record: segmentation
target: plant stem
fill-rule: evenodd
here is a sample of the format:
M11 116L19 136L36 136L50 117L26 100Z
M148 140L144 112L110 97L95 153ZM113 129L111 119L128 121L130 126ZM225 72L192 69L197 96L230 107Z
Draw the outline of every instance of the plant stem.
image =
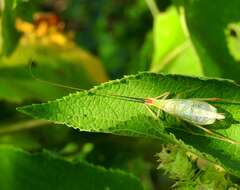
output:
M21 131L30 129L39 127L50 123L50 122L43 120L27 120L29 121L25 121L14 124L8 125L9 126L4 126L0 127L0 135L2 135L8 133L12 133Z
M151 13L153 16L154 17L156 17L159 13L160 12L155 1L156 0L145 0L149 8Z

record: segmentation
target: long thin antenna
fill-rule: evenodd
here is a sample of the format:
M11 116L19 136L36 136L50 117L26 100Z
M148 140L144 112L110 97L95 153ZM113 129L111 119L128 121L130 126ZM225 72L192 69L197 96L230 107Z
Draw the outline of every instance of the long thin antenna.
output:
M43 83L54 86L62 88L64 88L80 91L87 91L87 90L75 87L73 87L57 83L53 82L46 81L46 80L38 78L36 75L35 76L32 70L32 68L36 63L34 61L30 61L29 67L29 71L32 77L33 78L38 81L42 83ZM132 97L128 96L118 95L112 94L106 93L108 94L102 94L94 92L91 92L91 93L102 96L112 97L117 98L122 100L133 101L131 102L145 103L145 98Z
M75 90L82 91L86 91L85 89L77 88L78 87L73 87L61 84L56 83L54 82L50 82L43 79L41 79L37 77L36 76L33 72L32 69L36 63L34 61L30 61L29 66L29 71L31 75L31 77L38 81L42 83L46 83L46 84L62 88L65 88Z

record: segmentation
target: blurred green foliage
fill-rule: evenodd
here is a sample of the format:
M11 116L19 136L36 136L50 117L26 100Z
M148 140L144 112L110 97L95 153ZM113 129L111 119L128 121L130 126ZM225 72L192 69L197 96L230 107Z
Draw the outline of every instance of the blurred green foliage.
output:
M136 72L139 64L143 61L138 58L141 53L140 49L144 46L145 38L146 33L151 30L152 19L148 9L144 0L136 1L110 1L106 0L94 1L88 2L90 1L74 1L69 5L69 9L63 12L63 17L77 22L77 26L81 27L79 32L76 32L76 39L77 43L93 52L97 54L104 63L111 76L115 78L128 73ZM149 64L149 60L146 64Z
M174 182L156 169L157 165L154 154L161 151L162 142L144 138L135 138L84 132L62 125L58 125L40 120L34 120L16 111L16 107L58 99L76 91L72 89L62 88L46 83L35 80L29 70L29 62L34 61L35 65L32 69L33 74L40 79L72 87L87 89L106 81L142 71L147 71L196 76L218 77L239 80L240 36L240 18L239 9L240 5L238 0L229 1L225 0L214 1L200 0L176 0L172 2L168 0L99 0L95 1L81 0L0 0L0 134L0 189L26 189L36 185L41 189L51 189L50 183L52 178L45 178L57 174L62 183L67 180L72 188L90 184L85 178L79 167L84 167L89 176L94 177L91 188L96 190L97 180L109 181L108 188L101 182L105 189L114 189L124 187L129 184L128 189L141 189L140 181L126 173L132 173L138 177L146 190L168 189ZM184 140L187 146L192 145L199 150L199 155L213 155L210 160L219 159L233 173L238 173L238 157L236 152L239 148L233 147L217 146L213 142L205 152L205 142L200 136L194 137L197 141L192 141L186 133L169 131L163 135L169 136L169 132L173 133L180 139ZM239 189L237 185L232 185L229 173L216 171L211 165L202 175L194 180L195 186L183 184L172 188L185 189L193 189L204 181L204 188L215 188L220 179L230 189ZM217 86L219 91L208 92L209 81L205 82L204 93L199 91L198 97L204 94L234 98L234 90L227 91L224 84L220 80ZM132 87L139 89L138 93L129 88L126 93L150 96L150 92L154 89L159 93L163 86L157 89L154 81L149 82L153 87L147 91L144 80ZM93 103L97 111L88 125L84 125L82 129L90 127L96 117L101 120L105 111L110 111L108 102L100 101L103 111L98 109L98 104L92 100L87 106ZM156 123L149 128L142 127L150 118L136 122L132 121L131 126L138 130L145 129L150 135L151 129ZM71 114L80 119L79 111L86 109L84 104L71 100L74 107ZM169 167L175 168L174 172L179 171L179 160L173 159L173 165L164 165L163 169L171 177ZM131 105L118 103L114 106L121 112L127 105L131 111L142 112ZM194 170L196 167L186 162L190 157L181 157L183 152L177 153L173 151L179 159ZM185 79L180 77L178 81L173 81L171 89L179 90ZM227 106L233 115L237 115L237 106ZM231 137L239 136L237 132L231 132L232 127L227 135ZM46 174L39 172L42 163L47 170ZM67 117L65 124L77 127ZM107 170L93 166L87 162L107 168ZM40 179L49 180L49 184L42 184ZM66 187L59 182L57 190ZM22 148L25 152L14 148L5 147L12 146ZM121 93L121 88L116 86L115 92ZM120 169L126 172L113 171L110 168ZM188 79L189 86L193 86L193 80ZM178 180L182 180L184 173L180 173ZM94 130L101 128L101 121ZM102 127L111 126L107 121ZM126 123L121 125L126 128L130 126ZM40 153L43 149L47 149L47 153ZM130 116L133 112L124 112ZM26 152L39 153L33 155ZM54 116L54 110L49 110ZM225 162L227 153L229 159ZM236 184L240 181L235 178ZM211 179L209 184L206 179ZM166 153L164 148L162 154Z
M113 170L108 171L103 168L94 166L83 162L73 163L69 163L55 156L50 155L46 152L36 155L29 155L19 150L10 148L0 148L0 153L1 165L0 163L1 175L5 175L5 179L0 177L0 188L7 190L17 190L24 189L22 190L41 189L57 189L62 190L69 189L76 190L80 187L83 189L100 189L98 190L113 189L117 190L126 189L133 189L139 190L143 189L141 185L138 180L134 177L121 171ZM29 178L31 176L31 178L27 184L25 178ZM63 173L67 173L69 175L64 175ZM35 174L34 176L30 175Z

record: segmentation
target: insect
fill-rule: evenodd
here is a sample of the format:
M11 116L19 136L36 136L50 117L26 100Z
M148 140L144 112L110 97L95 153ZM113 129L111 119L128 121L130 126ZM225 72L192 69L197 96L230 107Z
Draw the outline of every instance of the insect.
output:
M217 108L208 103L208 101L216 101L220 102L221 101L231 103L239 103L237 102L231 101L219 98L203 98L185 99L181 99L175 98L167 99L171 92L166 92L155 98L138 98L126 96L107 94L107 96L112 96L129 101L143 103L147 110L152 114L155 119L159 119L161 111L176 117L194 126L208 134L213 138L233 144L240 144L240 142L231 139L213 131L205 127L205 126L213 124L218 120L224 120L226 116L222 113L217 112ZM153 107L157 108L157 113L152 110L152 106Z
M164 112L176 117L194 126L208 134L211 137L223 141L233 144L240 144L240 142L234 140L224 136L224 135L220 134L209 129L205 126L213 124L218 120L224 120L226 116L222 113L219 113L216 107L207 102L214 101L222 101L230 103L236 103L236 102L219 98L200 98L188 99L168 98L171 92L166 92L157 97L153 98L143 98L126 96L113 94L102 94L94 92L92 93L101 96L112 97L127 101L135 102L143 104L147 109L151 113L155 119L159 119L160 113ZM30 64L30 72L35 79L42 82L59 87L72 89L80 91L86 91L83 89L77 88L51 82L40 79L33 75ZM153 111L153 107L157 108L157 113Z

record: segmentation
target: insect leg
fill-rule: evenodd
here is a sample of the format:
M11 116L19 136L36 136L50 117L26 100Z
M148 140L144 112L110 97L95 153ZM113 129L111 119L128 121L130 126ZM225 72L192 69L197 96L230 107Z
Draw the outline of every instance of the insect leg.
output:
M233 140L222 135L212 131L206 128L201 126L202 125L192 124L202 130L210 135L211 135L211 137L219 140L227 142L233 144L240 144L240 142Z
M157 114L157 118L159 118L161 111L161 109L158 109Z
M164 93L159 96L155 97L155 99L166 99L170 94L170 92L166 92Z
M202 133L195 132L188 127L184 125L182 127L184 128L175 127L171 127L171 129L173 129L187 133L193 135L197 136L201 136L206 137L206 134L202 134ZM211 137L212 139L212 136L208 136Z
M158 119L158 116L148 105L144 104L144 105L147 109L153 116L155 119Z

